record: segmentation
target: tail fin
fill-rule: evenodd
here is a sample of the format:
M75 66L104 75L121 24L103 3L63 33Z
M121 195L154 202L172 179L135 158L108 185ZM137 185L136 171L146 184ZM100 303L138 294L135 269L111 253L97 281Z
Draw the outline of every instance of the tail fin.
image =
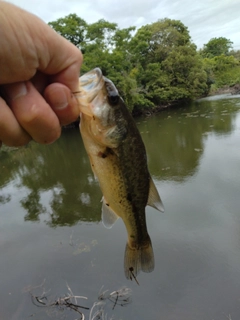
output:
M135 278L136 281L136 277L141 270L148 273L152 272L154 268L154 255L150 238L149 237L149 242L143 246L139 246L139 248L131 248L128 243L126 244L124 261L124 265L125 275L127 279L130 279Z

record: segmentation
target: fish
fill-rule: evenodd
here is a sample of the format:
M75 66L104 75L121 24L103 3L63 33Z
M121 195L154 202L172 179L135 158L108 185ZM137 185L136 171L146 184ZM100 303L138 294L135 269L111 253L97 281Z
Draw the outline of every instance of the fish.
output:
M102 221L105 227L111 228L115 222L119 217L123 220L128 236L124 257L124 268L126 279L135 279L140 271L147 272L152 272L154 268L154 255L151 241L147 228L145 209L147 205L151 206L164 213L164 206L154 183L148 170L146 149L140 133L132 116L128 110L116 87L111 80L103 76L102 72L99 68L95 68L79 78L79 89L78 100L80 111L80 130L85 149L88 155L92 170L99 183L103 195L102 202Z

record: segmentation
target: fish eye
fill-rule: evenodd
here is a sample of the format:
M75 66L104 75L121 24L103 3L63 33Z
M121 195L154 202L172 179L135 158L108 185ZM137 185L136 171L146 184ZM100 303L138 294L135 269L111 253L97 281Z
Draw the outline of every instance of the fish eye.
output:
M117 95L109 95L108 98L110 104L112 105L116 105L117 104L119 100L119 96Z
M110 80L106 79L105 80L106 88L108 96L108 100L110 104L111 105L113 106L118 104L119 100L119 95L117 90L114 85Z

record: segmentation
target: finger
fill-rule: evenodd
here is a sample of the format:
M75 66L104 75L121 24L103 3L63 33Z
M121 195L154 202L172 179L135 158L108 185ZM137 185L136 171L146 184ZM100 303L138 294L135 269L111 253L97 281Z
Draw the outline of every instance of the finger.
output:
M55 141L59 137L61 133L61 129L59 121L56 115L41 95L36 89L31 82L27 81L28 82L21 82L7 85L3 86L6 95L6 99L16 118L19 123L25 130L35 141L40 143L47 144Z
M46 88L44 92L44 96L46 100L58 117L61 125L65 125L73 122L76 121L79 116L80 113L77 99L75 97L67 87L59 83L55 83L50 85Z
M79 87L80 65L81 67L82 60L81 56L77 55L77 57L81 58L81 60L74 61L72 64L62 71L59 72L52 76L51 77L51 82L57 82L61 83L65 85L73 92L78 91Z
M0 96L0 147L2 143L3 143L8 146L22 146L28 143L31 139L31 138L19 124L14 115L12 111L3 99Z
M48 26L46 26L50 29L47 33L47 38L45 35L43 41L46 46L46 48L43 46L39 48L38 56L43 57L39 62L38 70L46 74L51 75L51 83L57 82L61 83L67 86L73 92L78 90L79 86L79 82L80 68L82 64L83 58L81 51L75 46L67 40L59 35ZM46 56L46 50L49 53ZM61 54L58 53L61 52Z
M45 74L53 76L52 82L59 82L64 84L69 87L71 91L77 91L80 68L82 61L82 55L80 50L64 38L57 33L49 26L40 19L32 14L21 9L7 2L1 2L0 21L1 39L8 39L3 44L0 51L0 61L4 61L1 66L0 81L1 84L12 83L29 80L35 75L37 70ZM14 55L8 54L14 51Z

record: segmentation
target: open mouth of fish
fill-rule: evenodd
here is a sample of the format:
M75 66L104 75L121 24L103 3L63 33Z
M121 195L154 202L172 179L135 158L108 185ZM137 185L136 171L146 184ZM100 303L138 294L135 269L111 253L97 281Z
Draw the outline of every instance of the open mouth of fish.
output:
M81 97L83 98L84 94L88 96L88 101L90 100L94 100L94 99L105 84L104 78L102 74L102 72L100 68L96 68L91 71L80 77L79 81L80 83Z

